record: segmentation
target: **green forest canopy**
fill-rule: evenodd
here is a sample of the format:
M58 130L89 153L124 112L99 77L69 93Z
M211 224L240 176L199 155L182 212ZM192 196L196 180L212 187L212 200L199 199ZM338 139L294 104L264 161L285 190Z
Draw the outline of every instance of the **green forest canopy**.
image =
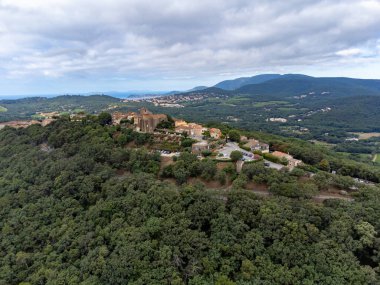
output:
M159 156L141 147L137 149L125 148L124 144L134 141L137 146L149 143L149 136L102 125L96 122L72 122L60 120L44 128L36 125L23 129L6 128L0 131L0 284L234 284L379 284L380 240L380 190L375 187L363 187L353 202L327 200L322 205L301 198L295 199L278 196L262 198L238 187L226 194L205 189L202 185L191 186L186 184L179 186L158 180Z

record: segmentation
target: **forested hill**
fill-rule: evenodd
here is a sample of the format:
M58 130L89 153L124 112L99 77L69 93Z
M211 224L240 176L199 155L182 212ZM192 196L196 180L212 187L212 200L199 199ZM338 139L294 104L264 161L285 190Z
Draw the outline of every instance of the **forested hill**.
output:
M229 80L221 82L210 88L199 90L200 93L205 94L209 93L214 94L218 87L219 92L230 91L231 96L251 94L249 95L265 95L277 97L295 96L309 93L322 94L326 96L350 96L369 95L380 96L380 80L370 79L358 79L339 77L327 77L321 78L295 74L275 75L277 74L269 74L245 78L240 78L233 80Z
M367 92L373 92L379 95L380 89L380 80L372 79L360 79L340 77L314 77L301 74L262 74L257 76L237 78L230 80L226 80L218 83L214 87L230 91L235 90L245 92L255 92L265 90L270 93L279 92L278 87L282 85L287 91L296 92L303 92L314 91L310 89L315 87L316 91L324 89L325 91L329 89L336 90L344 89L345 93L349 87L353 91L349 91L344 95L358 95L354 92L361 91L365 92L366 95L371 95Z
M59 120L46 127L34 125L24 129L3 128L0 133L0 284L82 284L192 284L242 285L255 284L379 284L380 242L380 190L376 187L361 187L353 201L328 200L321 204L301 197L289 198L282 196L281 191L298 192L295 173L266 174L263 167L250 166L242 176L234 174L236 181L230 191L208 190L200 184L184 184L180 186L160 180L160 156L156 153L147 151L143 146L149 146L150 136L114 126L102 125L94 118L79 122ZM180 158L172 169L175 176L210 174L215 167L209 160L197 162L188 154ZM262 198L241 187L242 180L255 179L269 180L279 189L278 194ZM313 187L306 183L305 190Z
M311 92L328 96L356 96L371 95L380 96L380 80L350 79L352 78L317 78L300 75L288 75L290 76L285 76L258 84L252 84L243 86L235 90L236 93L240 93L256 95L267 95L288 96L307 94Z
M38 112L54 112L63 113L67 112L71 113L77 111L84 111L90 113L98 112L109 107L119 103L120 99L105 95L93 95L89 96L75 95L63 95L51 98L41 97L34 97L12 100L8 99L0 100L0 105L2 108L0 111L0 121L6 121L18 119L29 119Z
M250 77L245 77L229 80L222 81L215 85L213 86L215 87L226 90L234 90L246 85L253 84L258 84L273 79L279 78L282 76L279 74L263 74L259 75Z

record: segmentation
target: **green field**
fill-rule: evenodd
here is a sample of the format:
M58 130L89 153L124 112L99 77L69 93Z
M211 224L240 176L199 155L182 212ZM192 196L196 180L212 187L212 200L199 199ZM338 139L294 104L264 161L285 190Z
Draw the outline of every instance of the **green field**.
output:
M73 112L73 113L78 114L78 113L82 113L86 112L86 110L81 108L76 108L78 109L74 109Z
M277 110L281 111L286 111L284 112L289 111L294 111L299 110L297 108L289 107L281 107L277 109Z
M376 153L373 159L374 162L380 163L380 153L377 154Z
M0 112L7 112L8 110L8 109L2 106L0 106Z
M230 98L226 100L226 104L230 104L239 105L241 103L248 102L252 100L250 98L238 97L233 97L235 98Z
M268 101L264 102L258 102L253 105L255 107L259 107L257 108L264 107L274 105L280 105L287 104L290 102L284 101Z

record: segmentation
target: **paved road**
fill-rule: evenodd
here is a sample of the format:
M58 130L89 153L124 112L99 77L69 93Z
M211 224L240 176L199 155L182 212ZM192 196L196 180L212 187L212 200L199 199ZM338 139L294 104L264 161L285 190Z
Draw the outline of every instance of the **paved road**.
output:
M350 197L346 197L334 195L322 194L320 194L315 196L314 195L313 199L323 201L329 199L335 199L349 201L354 201L354 199ZM252 190L248 190L258 195L263 196L271 196L272 194L268 191Z
M284 165L276 163L271 162L267 160L264 160L265 163L268 163L269 166L267 167L272 168L278 170L282 169L284 166Z
M236 170L239 174L240 173L244 164L244 161L237 161L236 164Z
M350 197L346 197L333 195L325 195L321 194L323 195L318 195L313 198L320 200L332 199L336 199L350 201L354 201L354 199Z

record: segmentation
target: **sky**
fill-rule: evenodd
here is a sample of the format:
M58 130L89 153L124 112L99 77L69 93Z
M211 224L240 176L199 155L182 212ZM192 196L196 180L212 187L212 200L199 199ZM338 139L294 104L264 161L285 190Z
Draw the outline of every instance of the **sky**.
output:
M341 76L380 79L380 0L211 0L109 0L105 1L81 0L0 0L0 95L55 94L139 90L185 90L200 85L211 86L222 80L265 73L300 73L316 76Z

